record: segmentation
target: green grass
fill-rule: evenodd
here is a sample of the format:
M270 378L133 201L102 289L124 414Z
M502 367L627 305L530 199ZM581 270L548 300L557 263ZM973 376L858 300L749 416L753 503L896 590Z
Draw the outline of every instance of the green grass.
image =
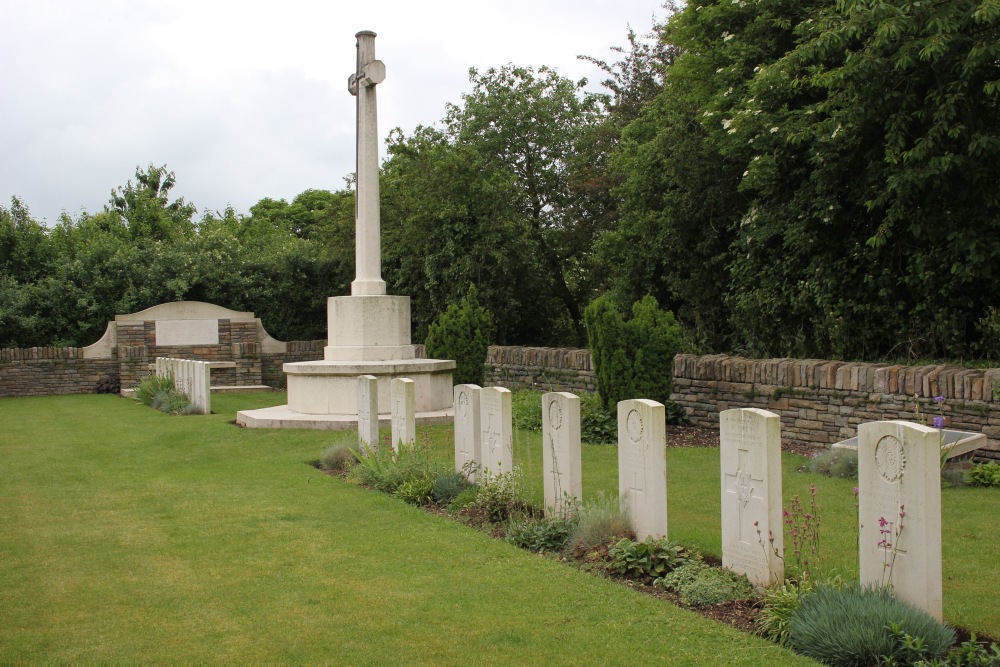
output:
M1000 552L1000 537L995 528L995 519L1000 500L1000 490L965 487L942 488L942 520L944 617L949 623L1000 638L1000 583L993 577L983 575L995 571L996 554ZM668 504L668 538L721 558L721 497L718 448L667 448ZM824 575L839 575L846 580L855 580L859 577L857 519L853 490L857 481L829 477L798 471L807 465L808 458L786 453L782 455L784 508L797 494L807 505L812 483L817 487L816 497L821 519L819 572ZM602 493L613 496L617 494L617 448L608 446L582 445L584 503ZM515 461L522 466L533 502L542 505L542 450L540 433L517 432L515 436Z
M236 410L282 403L283 395L216 395L214 415L171 417L113 395L0 399L0 662L172 662L395 664L674 664L812 664L773 645L559 563L524 552L457 523L424 512L395 499L319 473L304 462L318 458L335 437L324 432L239 429L230 424ZM592 493L613 466L612 449L588 448L584 460ZM427 433L437 456L451 456L450 427L436 427ZM684 501L672 494L672 527L686 524ZM710 545L711 537L693 528L690 535ZM526 462L540 454L528 444Z

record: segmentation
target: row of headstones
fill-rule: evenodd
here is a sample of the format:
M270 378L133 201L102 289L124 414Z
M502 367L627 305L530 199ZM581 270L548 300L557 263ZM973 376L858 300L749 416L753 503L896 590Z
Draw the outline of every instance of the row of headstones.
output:
M406 378L395 378L390 381L391 437L390 445L395 452L402 446L412 446L416 443L415 412L415 385L413 380ZM377 451L379 444L379 426L378 381L375 376L363 375L358 377L358 422L359 452L364 453Z
M904 421L881 421L858 425L858 475L859 566L861 584L868 586L891 586L897 598L942 619L942 575L940 435L937 429ZM760 409L731 409L720 414L720 441L722 476L722 529L723 565L743 573L760 586L783 580L783 523L779 415Z
M941 619L942 615L940 455L939 433L933 428L901 421L863 423L859 428L859 555L861 583L874 586L891 585L899 598ZM758 586L767 586L784 580L782 488L779 415L761 409L731 409L720 414L720 439L723 566L746 575ZM640 399L617 403L620 501L638 538L667 536L667 504L665 407L655 401ZM512 432L511 393L502 387L455 386L455 470L495 474L512 469ZM582 500L580 417L579 397L569 393L553 392L542 396L544 501L547 512L562 513L568 500Z
M186 395L193 407L193 412L197 414L211 414L211 390L210 375L211 367L209 362L185 359L157 357L155 361L155 372L158 377L171 377L176 390Z

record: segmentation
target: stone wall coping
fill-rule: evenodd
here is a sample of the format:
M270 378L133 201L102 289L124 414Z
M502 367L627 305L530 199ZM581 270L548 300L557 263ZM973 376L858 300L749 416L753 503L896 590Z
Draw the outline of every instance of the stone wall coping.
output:
M135 313L116 315L115 322L124 323L130 323L160 320L212 319L227 319L233 321L252 321L256 319L253 312L244 312L236 311L213 304L197 301L180 301L160 304Z

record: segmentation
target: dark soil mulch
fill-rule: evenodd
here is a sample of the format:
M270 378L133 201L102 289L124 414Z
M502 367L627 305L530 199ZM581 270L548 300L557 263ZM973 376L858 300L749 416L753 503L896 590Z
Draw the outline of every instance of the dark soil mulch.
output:
M666 439L668 447L694 447L715 448L719 447L719 429L714 429L685 426L677 426L668 424L666 428ZM798 443L783 441L781 445L781 450L811 458L826 449L821 446L814 446Z

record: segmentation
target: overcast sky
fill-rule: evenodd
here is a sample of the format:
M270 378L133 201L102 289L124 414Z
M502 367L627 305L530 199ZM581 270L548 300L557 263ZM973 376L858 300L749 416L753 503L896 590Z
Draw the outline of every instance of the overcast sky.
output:
M166 165L178 176L174 192L204 211L221 211L230 204L243 214L262 197L291 199L308 188L339 190L354 167L354 99L347 90L347 78L354 70L356 31L376 31L376 56L386 64L387 78L378 88L380 142L394 126L409 134L418 124L430 125L444 117L446 102L458 103L469 89L468 69L515 65L554 67L563 76L600 82L602 73L577 55L614 59L610 47L625 44L629 24L639 34L649 33L653 16L664 17L658 0L506 0L502 2L370 0L365 1L149 0L0 0L0 204L8 208L13 194L24 200L35 219L56 223L60 213L100 212L115 188L134 178L135 166Z

